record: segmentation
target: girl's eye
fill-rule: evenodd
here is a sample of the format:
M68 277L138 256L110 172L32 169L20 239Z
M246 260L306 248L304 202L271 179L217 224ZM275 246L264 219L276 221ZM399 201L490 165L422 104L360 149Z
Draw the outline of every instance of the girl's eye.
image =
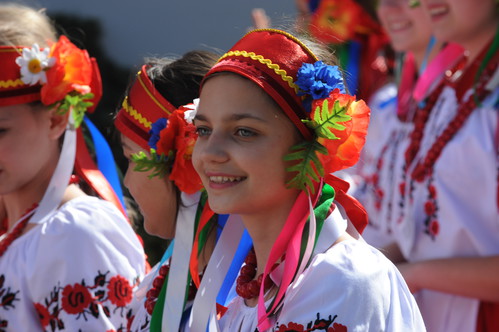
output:
M201 126L196 128L196 132L198 135L200 137L209 135L211 131L207 128L205 127L201 127Z
M255 132L252 130L247 129L243 128L239 128L241 129L237 129L236 133L238 136L245 137L251 137L256 136L256 132Z

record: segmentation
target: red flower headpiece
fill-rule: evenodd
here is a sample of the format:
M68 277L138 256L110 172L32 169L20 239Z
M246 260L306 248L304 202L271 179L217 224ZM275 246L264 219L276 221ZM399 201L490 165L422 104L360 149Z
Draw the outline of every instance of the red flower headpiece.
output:
M312 18L310 24L310 31L314 37L322 42L336 44L345 42L349 40L357 40L359 35L366 35L371 33L382 34L382 27L363 9L363 7L354 0L321 0L318 5L317 9L312 14Z
M248 33L226 53L205 77L204 82L214 73L223 72L232 72L250 79L274 99L303 135L306 141L292 148L293 152L284 158L295 163L287 170L297 174L287 185L314 192L313 183L331 173L353 165L357 162L361 150L364 144L369 120L369 109L363 101L355 101L355 97L344 93L343 81L337 66L330 66L323 63L298 39L283 31L271 29L258 29Z
M136 165L133 171L151 171L150 178L157 176L165 177L169 174L168 178L177 186L179 190L188 194L192 194L198 191L202 188L202 181L192 165L192 153L197 136L195 128L191 121L189 121L189 112L197 106L190 104L179 108L171 113L168 118L159 118L151 127L149 143L150 153L148 154L142 151L136 154L132 155L132 159Z
M86 50L81 50L69 41L67 37L61 36L57 43L52 44L50 48L42 49L35 43L32 47L14 46L0 46L0 53L0 102L0 106L28 103L40 100L44 105L53 106L62 112L67 112L71 107L74 111L76 127L81 123L85 111L94 109L102 94L102 86L99 71L95 59L90 58Z
M121 133L132 140L144 149L149 149L148 143L152 126L159 118L167 118L176 108L161 95L155 88L147 74L148 67L145 64L137 74L134 82L123 102L122 107L118 113L115 120L115 125Z

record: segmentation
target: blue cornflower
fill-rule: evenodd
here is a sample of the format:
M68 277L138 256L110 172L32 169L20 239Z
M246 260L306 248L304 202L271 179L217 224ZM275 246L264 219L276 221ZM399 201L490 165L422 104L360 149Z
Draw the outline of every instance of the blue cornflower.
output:
M157 121L152 124L152 128L149 132L150 136L151 134L148 144L151 148L157 150L157 144L160 138L160 133L167 125L167 119L165 118L159 118Z
M345 93L345 90L342 77L338 67L324 64L322 61L318 61L313 64L304 63L300 69L298 70L296 83L300 89L297 95L310 95L314 99L320 99L327 98L333 89L339 89L341 93Z

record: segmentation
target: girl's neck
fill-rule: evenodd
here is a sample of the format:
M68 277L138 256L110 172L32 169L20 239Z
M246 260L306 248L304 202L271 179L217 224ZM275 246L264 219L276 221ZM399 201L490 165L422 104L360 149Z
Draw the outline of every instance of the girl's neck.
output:
M459 42L464 48L468 53L468 64L472 63L473 61L481 52L492 40L498 31L499 26L499 22L495 22L487 29L482 30L482 33L473 35L473 38L468 38L465 40Z
M422 68L423 65L426 65L431 62L432 59L441 51L443 42L435 41L430 50L426 48L422 48L418 50L412 50L411 52L413 53L416 64L417 67L419 72L420 72L426 68Z
M269 211L264 211L257 214L247 215L241 215L243 222L251 237L253 242L253 245L257 259L257 276L263 273L269 257L272 248L283 228L296 199L283 202L280 206Z

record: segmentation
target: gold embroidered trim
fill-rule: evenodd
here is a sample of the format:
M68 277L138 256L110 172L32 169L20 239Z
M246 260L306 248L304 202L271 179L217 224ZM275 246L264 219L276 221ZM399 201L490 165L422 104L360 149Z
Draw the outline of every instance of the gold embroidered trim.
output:
M278 64L274 64L270 59L265 59L262 55L258 55L253 52L241 51L236 50L234 51L230 51L223 55L219 60L220 61L226 57L233 56L242 56L259 62L265 65L270 69L274 70L275 73L282 78L283 81L287 82L289 86L297 92L298 92L298 86L293 83L293 78L290 76L288 76L286 71L280 68Z
M0 88L5 88L16 87L20 86L25 85L23 81L21 79L17 79L15 80L8 80L4 81L0 80Z
M125 97L125 98L122 104L123 109L128 113L136 120L145 127L145 128L150 129L152 128L152 124L136 110L130 105L128 103L128 97Z

